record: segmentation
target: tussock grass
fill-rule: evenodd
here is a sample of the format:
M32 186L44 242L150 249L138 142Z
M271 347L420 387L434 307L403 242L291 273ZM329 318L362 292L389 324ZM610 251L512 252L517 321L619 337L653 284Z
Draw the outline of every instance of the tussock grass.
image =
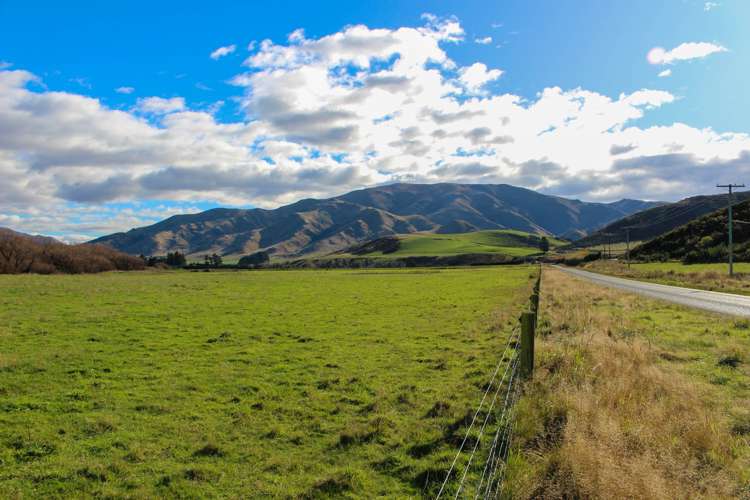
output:
M750 496L750 443L742 430L747 422L750 397L750 375L742 365L733 368L716 364L729 345L736 356L747 356L750 341L746 331L734 327L734 320L688 310L595 286L550 269L544 271L536 373L519 403L517 452L510 458L508 494L515 498L738 498ZM718 374L726 379L722 385L715 382ZM696 339L704 340L701 348L696 349Z

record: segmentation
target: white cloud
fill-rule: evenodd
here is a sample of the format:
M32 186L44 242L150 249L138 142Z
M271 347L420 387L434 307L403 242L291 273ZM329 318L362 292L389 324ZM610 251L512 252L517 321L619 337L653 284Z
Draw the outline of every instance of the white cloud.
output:
M480 38L476 38L475 37L474 42L478 44L485 45L491 44L493 40L491 36L487 36L485 37Z
M299 43L304 41L305 40L304 29L300 28L294 31L288 35L288 41L291 43Z
M657 76L661 78L668 77L672 75L672 70L670 69L666 69L660 72L659 72Z
M470 66L461 68L459 71L459 81L471 92L476 93L487 83L493 80L499 79L503 72L497 69L488 70L486 65L482 63L475 63Z
M672 64L677 61L682 61L687 60L704 58L712 54L727 51L725 47L716 44L705 42L689 42L683 43L671 50L666 50L661 47L655 47L651 49L647 55L647 59L650 64L657 65Z
M136 90L132 87L126 86L122 86L115 89L115 92L122 94L131 94Z
M457 18L453 17L443 18L430 13L425 13L421 16L426 22L426 29L418 30L422 33L428 33L432 32L434 36L441 40L446 42L457 43L463 41L465 33Z
M750 174L750 137L741 133L720 133L679 123L645 128L638 121L652 110L675 102L670 92L646 89L613 97L581 88L548 87L528 98L496 90L489 84L503 74L479 62L463 67L451 59L445 49L464 35L459 22L428 15L424 26L377 30L359 24L316 39L295 34L291 43L261 42L231 81L242 88L241 104L244 114L237 122L221 123L213 115L222 103L203 103L191 110L183 98L145 97L130 111L111 109L95 98L28 85L40 80L27 71L0 71L0 221L22 230L83 235L102 234L153 221L172 209L152 214L141 204L122 216L105 204L117 201L167 200L189 208L196 201L272 207L306 197L324 197L375 184L396 181L506 183L587 199L609 200L624 197L670 199L705 192L707 185Z
M704 11L708 12L717 7L721 5L720 4L716 2L708 1L704 3Z
M136 107L138 111L146 113L161 114L165 114L183 110L186 108L184 98L180 97L167 98L155 97L139 98Z
M252 81L250 72L236 75L226 82L231 85L241 87L249 87Z
M210 58L214 60L218 60L220 58L235 52L236 48L236 45L232 44L233 45L223 46L216 49L210 54Z

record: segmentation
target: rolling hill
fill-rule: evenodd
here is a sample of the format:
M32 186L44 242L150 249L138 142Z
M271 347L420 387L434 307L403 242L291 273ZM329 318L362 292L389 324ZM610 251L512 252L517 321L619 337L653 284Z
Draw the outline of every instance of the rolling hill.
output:
M613 203L592 203L541 194L534 191L507 185L426 184L393 184L360 190L325 200L307 199L272 210L218 208L196 214L176 215L153 225L97 238L94 242L107 244L119 250L133 254L160 255L176 250L195 256L213 252L228 256L239 256L263 249L282 257L328 253L384 236L419 232L442 233L460 233L492 229L511 229L546 235L565 236L585 234L633 212L654 206L652 202L625 200Z
M727 233L728 215L726 209L720 209L708 215L698 218L667 233L638 246L630 252L633 258L646 260L667 259L671 260L676 259L687 263L704 262L717 262L726 260L728 252L727 245ZM737 261L750 261L750 199L737 204L733 208L734 218L738 221L734 226L734 254Z
M727 194L722 194L691 197L674 203L664 204L638 212L611 223L587 236L576 241L574 246L581 247L591 246L609 243L617 243L626 241L626 232L625 228L630 227L630 241L646 241L664 234L697 218L726 207L727 203ZM738 202L750 199L750 191L735 193L735 201Z
M538 235L512 230L487 230L478 232L447 234L417 233L406 235L388 236L345 250L341 253L360 256L396 258L420 256L444 256L470 254L502 254L514 257L530 255L540 253L539 243L540 239ZM567 242L549 237L550 248L563 245Z

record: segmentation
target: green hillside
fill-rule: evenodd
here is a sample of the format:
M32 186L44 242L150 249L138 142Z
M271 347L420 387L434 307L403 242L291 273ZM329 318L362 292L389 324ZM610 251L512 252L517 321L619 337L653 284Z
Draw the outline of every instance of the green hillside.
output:
M539 243L541 236L514 230L487 230L475 232L450 234L417 233L384 238L350 249L347 253L372 257L383 257L394 258L424 256L444 256L468 254L501 254L514 257L530 255L540 253ZM548 237L551 248L563 245L568 242Z
M679 227L663 235L645 243L634 249L631 254L635 258L645 260L681 260L686 263L709 262L718 262L727 260L727 231L728 217L726 207ZM737 222L734 226L734 253L737 261L750 261L750 223L750 200L735 204L733 209L734 217Z

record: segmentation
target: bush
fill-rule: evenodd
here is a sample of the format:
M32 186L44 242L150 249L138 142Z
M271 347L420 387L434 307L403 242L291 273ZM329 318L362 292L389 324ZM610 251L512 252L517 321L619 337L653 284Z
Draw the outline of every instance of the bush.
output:
M238 264L239 267L246 267L262 265L268 263L270 259L269 253L264 251L260 251L253 254L242 257L239 261Z
M125 254L103 245L88 244L70 245L58 242L40 242L28 237L20 235L0 236L0 274L37 273L41 274L64 273L74 274L99 272L115 270L138 270L146 268L142 259Z
M699 240L698 245L699 247L704 248L708 248L712 246L713 244L713 238L710 236L704 236Z

